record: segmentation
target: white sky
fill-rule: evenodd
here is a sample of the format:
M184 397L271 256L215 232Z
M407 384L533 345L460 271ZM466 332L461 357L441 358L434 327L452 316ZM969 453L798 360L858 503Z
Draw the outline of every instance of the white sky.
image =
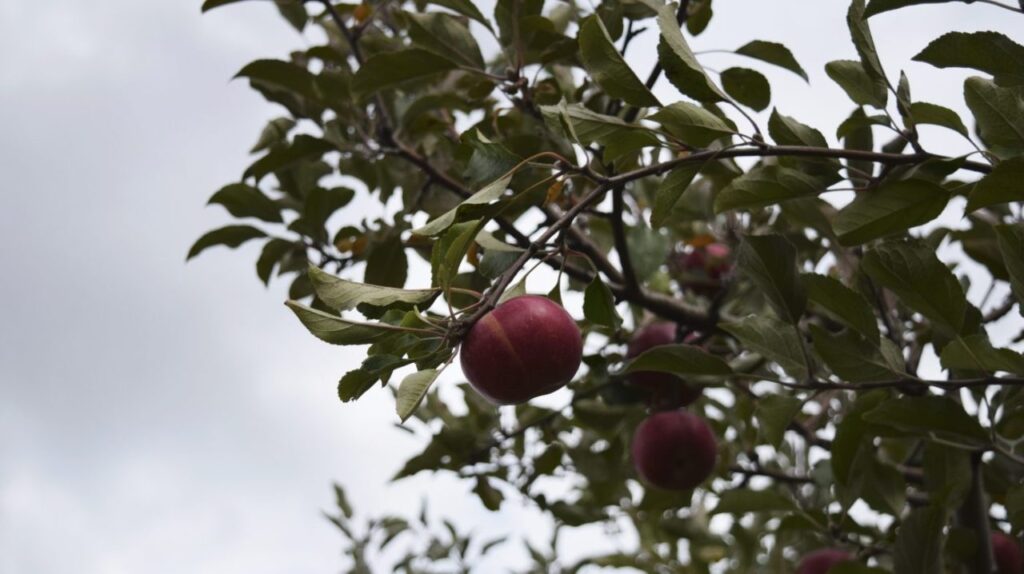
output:
M390 486L385 481L422 443L394 429L393 403L386 392L373 391L357 404L340 405L335 396L336 379L360 360L359 350L331 348L310 337L284 307L283 284L266 291L254 277L255 244L234 253L210 251L186 267L183 255L196 236L229 220L220 208L202 208L210 193L239 176L264 120L280 113L240 82L227 81L245 62L262 57L282 57L303 43L266 3L242 4L199 17L198 1L157 2L0 0L0 174L0 263L3 318L0 322L0 572L45 574L330 572L340 570L340 538L318 513L332 506L331 481L343 482L359 511L415 513L424 494L432 498L431 508L480 533L524 533L543 541L535 514L513 500L497 515L485 512L466 486L445 478L421 477ZM695 49L736 48L753 38L784 41L811 75L813 89L788 72L769 70L779 109L830 134L853 107L822 71L827 60L855 57L845 27L846 0L719 0L710 30L692 43ZM871 20L884 62L893 77L904 65L918 99L962 109L962 74L907 62L932 38L946 31L996 29L1013 36L1024 18L986 6L951 4L910 9ZM568 555L609 550L585 532L566 541ZM486 565L487 572L513 565L520 555L517 543ZM650 44L639 44L633 60L642 78L652 66ZM751 61L715 54L705 60L710 67L758 66ZM927 128L926 148L945 151L955 139ZM677 98L663 81L658 93L667 103Z

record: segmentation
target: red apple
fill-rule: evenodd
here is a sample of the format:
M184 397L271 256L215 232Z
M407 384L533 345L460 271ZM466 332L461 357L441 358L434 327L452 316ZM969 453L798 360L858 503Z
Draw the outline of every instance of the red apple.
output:
M628 383L647 392L651 407L662 409L672 409L691 404L701 396L701 388L689 385L677 376L668 373L654 372L634 372L628 378ZM633 358L652 348L675 343L676 333L676 325L668 322L656 322L639 329L628 344L626 358ZM686 338L691 340L695 337L691 334Z
M631 449L634 466L639 476L649 484L666 490L689 490L699 485L709 477L714 469L717 456L717 446L715 436L706 422L695 414L680 410L659 412L651 415L638 426L633 438Z
M721 280L732 270L731 249L728 245L721 243L712 243L704 246L690 248L687 252L676 255L671 266L682 275L681 280L685 286L697 293L709 297L715 295L718 291Z
M731 250L728 245L720 243L712 243L702 247L697 247L682 257L682 266L685 271L697 274L706 274L710 279L718 280L731 269Z
M795 574L826 574L836 565L852 560L852 556L846 551L840 549L830 548L824 548L812 552L804 556L800 562Z
M1017 539L998 531L992 533L991 541L997 567L998 574L1020 574L1024 573L1024 554Z
M463 371L471 385L481 394L494 403L503 405L523 403L535 397L553 392L568 383L578 370L582 359L582 336L573 318L560 306L546 297L527 295L506 301L484 316L471 329L461 344L461 363Z

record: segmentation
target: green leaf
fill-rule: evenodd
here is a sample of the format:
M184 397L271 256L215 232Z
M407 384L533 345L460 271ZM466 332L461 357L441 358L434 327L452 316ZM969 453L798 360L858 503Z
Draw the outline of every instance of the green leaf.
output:
M770 490L731 489L721 493L719 501L710 514L714 515L726 513L731 514L742 514L758 512L793 512L797 510L795 503L789 498L777 492Z
M275 238L266 242L257 261L256 266L257 274L260 279L265 285L269 285L270 280L274 269L284 256L296 247L294 243L281 239Z
M793 325L781 321L767 314L747 316L739 321L722 324L721 328L739 339L744 348L760 354L766 358L775 362L793 379L803 381L808 378L807 366L805 362L800 339L801 335Z
M620 99L629 104L639 107L659 106L661 104L622 58L599 17L595 15L588 18L581 24L578 37L581 59L590 76L611 97Z
M969 132L958 114L949 108L925 102L915 102L910 105L910 113L914 124L920 125L924 124L941 126L954 131L966 137L969 137Z
M204 13L210 10L223 6L247 0L205 0L202 5L201 10Z
M878 56L870 29L865 17L865 0L853 0L847 14L847 21L853 42L866 72L870 78L877 83L888 85L885 73Z
M498 511L503 500L503 496L501 492L492 486L488 478L483 476L478 476L473 491L479 498L484 507L491 511Z
M534 472L538 475L552 475L561 463L565 452L565 448L561 443L555 442L546 447L543 453L535 458L533 462Z
M578 504L570 504L563 501L555 501L548 509L557 520L569 526L580 526L605 520L608 518L602 509L590 505ZM541 567L540 571L551 571L546 567L549 561L540 554L535 551L531 553L536 561Z
M761 73L747 68L733 67L722 71L720 78L723 89L736 101L757 111L761 111L767 108L771 100L771 91L769 82Z
M783 68L794 73L808 81L808 77L806 73L797 61L790 50L782 44L774 42L755 40L746 44L735 51L738 54L763 61Z
M904 397L888 400L865 415L864 419L868 422L914 436L933 436L946 439L964 445L982 446L988 443L988 433L979 423L977 419L965 412L962 405L948 396L924 396L920 397Z
M473 220L451 226L434 244L431 257L432 271L432 285L447 288L452 280L458 275L458 270L467 252L483 225L483 221Z
M769 134L775 142L781 145L797 145L813 147L827 148L828 144L821 132L796 120L791 117L780 114L776 108L772 113L769 119Z
M524 276L522 279L514 284L505 291L498 300L498 304L500 304L511 299L522 296L527 294L526 286L527 276Z
M251 226L243 225L234 225L220 228L206 233L193 244L188 253L186 261L197 256L208 248L219 245L224 245L234 249L250 240L267 236L262 230Z
M326 188L314 187L307 195L300 220L292 223L293 227L302 231L314 237L326 237L326 232L325 226L329 218L338 210L349 204L355 195L354 190L343 187Z
M490 183L513 170L522 159L501 142L492 141L477 129L473 129L462 134L461 141L472 150L469 162L465 170L466 177L472 185L477 186Z
M278 205L259 190L249 185L238 183L225 186L215 193L210 199L208 204L218 204L223 206L234 216L238 218L253 217L267 222L278 223L283 222Z
M673 243L669 236L647 226L645 222L640 221L626 228L627 248L630 254L635 275L641 283L646 282L654 273L658 271L668 258L671 252Z
M657 49L659 61L664 69L666 77L680 92L698 101L707 103L729 100L723 91L712 82L686 42L676 19L674 5L670 4L658 8L657 22L661 33L661 39Z
M560 127L573 140L584 145L596 142L609 142L626 132L647 132L647 128L637 124L629 124L617 117L601 114L591 110L579 104L567 104L563 102L556 106L540 106L541 112L549 122ZM656 142L652 134L652 144Z
M779 446L789 425L800 411L803 402L799 398L782 395L767 395L758 400L754 415L758 419L759 434L767 444L775 448Z
M379 374L361 369L355 369L348 372L340 379L337 390L339 398L342 402L350 402L359 398L369 390L379 379Z
M964 93L966 102L975 117L980 138L995 154L1003 158L1008 158L1024 153L1024 102L1017 89L1000 87L991 81L977 77L970 77L964 83Z
M1012 290L1018 302L1018 311L1024 316L1024 224L1019 223L996 226L995 230L998 237L999 250L1002 254L1004 263L1010 276L1010 282Z
M838 60L827 63L825 69L828 76L839 85L856 104L872 106L878 109L885 109L888 93L885 83L876 80L869 76L861 62L850 60Z
M1019 531L1024 525L1024 485L1015 485L1007 491L1006 502L1007 515L1014 529Z
M850 406L837 426L832 448L832 457L831 464L834 476L838 485L857 494L860 488L858 481L863 478L863 474L854 472L856 468L855 462L864 444L869 444L874 435L871 424L864 420L864 415L886 401L889 395L886 391L879 390L860 394Z
M944 570L942 553L945 537L943 533L947 515L944 508L938 505L914 509L906 519L901 522L897 535L893 552L894 574L942 574Z
M448 59L422 49L407 49L398 51L381 53L369 58L364 65L359 68L352 80L352 91L358 96L366 96L385 89L393 88L409 81L424 79L457 68L456 64Z
M422 401L430 387L437 378L440 372L435 369L428 369L407 375L399 385L396 400L396 412L403 423L411 416Z
M724 376L732 374L732 370L724 360L695 346L681 344L657 346L641 354L629 362L624 373L655 371L674 374L678 376Z
M320 94L316 86L316 76L310 72L303 66L287 61L268 59L252 61L236 74L235 78L244 77L256 82L293 92L305 98L316 100L320 99Z
M853 136L857 131L869 129L874 126L888 126L890 122L888 118L884 115L878 114L869 116L864 113L862 108L857 108L852 115L845 120L837 129L836 136L839 139L845 139Z
M666 131L682 140L683 142L695 147L704 147L719 138L733 134L735 130L719 117L713 113L696 105L684 102L677 102L661 109L649 118L653 120L659 122Z
M371 243L366 258L366 265L364 275L364 282L372 284L400 288L404 286L407 278L408 270L408 260L400 233L395 231L390 233L381 241L375 241Z
M388 378L394 370L412 363L413 359L404 359L400 356L391 354L372 354L365 358L360 368L346 373L338 383L338 397L343 402L348 402L358 399L377 382Z
M585 289L583 307L584 317L592 323L613 329L618 329L621 324L621 319L616 311L614 297L611 291L598 275Z
M861 269L876 282L896 294L907 306L928 318L937 325L954 334L960 333L966 325L968 303L963 288L952 272L937 258L933 249L923 243L915 242L893 241L881 245L868 252L862 260Z
M304 29L305 25L309 21L309 16L304 6L304 0L273 0L279 12L300 34Z
M790 200L780 204L781 211L786 218L809 229L813 229L831 241L836 241L832 223L836 210L830 203L818 197L810 197Z
M419 306L429 305L440 292L440 289L424 289L410 290L353 282L335 276L311 265L309 269L309 276L319 299L332 308L339 311L353 309L360 304L366 304L378 307L387 307L396 303L405 303Z
M736 209L753 209L765 207L793 199L805 197L814 197L824 190L819 181L801 171L776 165L768 165L755 168L733 180L715 196L714 209L716 214Z
M462 65L481 70L485 69L486 65L479 46L467 26L455 16L437 12L409 13L409 36L413 43L442 57Z
M283 142L292 129L296 126L297 122L291 118L285 117L279 117L269 122L262 131L258 141L250 151L252 153L256 153L272 146Z
M695 36L699 35L705 31L713 16L712 0L701 0L695 3L697 9L689 11L689 17L686 19L685 26L687 30L691 35Z
M504 194L512 180L514 173L509 172L484 187L479 191L463 201L459 205L420 228L413 230L414 235L433 236L438 235L446 230L459 220L465 219L464 212L469 212L471 206L476 206L488 204L498 199ZM472 216L479 216L477 212L473 211Z
M674 169L664 177L656 192L654 205L651 214L651 225L656 228L665 225L675 208L684 203L685 193L703 166L703 164L694 162L682 165Z
M984 72L992 75L997 84L1008 87L1024 85L1024 47L1002 34L988 31L970 33L960 32L950 32L933 41L912 59L930 64L938 68L968 68Z
M971 213L979 209L1005 203L1024 201L1024 158L1016 157L999 162L992 171L974 185L970 192L966 209L966 213Z
M334 145L325 140L308 135L302 134L296 136L290 144L284 147L274 148L251 165L245 172L243 178L253 177L258 181L268 174L283 169L301 161L318 158L328 152L336 149Z
M907 374L889 362L879 348L879 339L866 340L855 332L849 330L839 334L831 334L816 325L810 325L815 350L832 372L844 380L852 382L866 382L900 380L908 378Z
M963 450L950 447L930 441L925 447L923 470L925 485L930 495L934 500L951 508L959 506L962 502L969 489L971 481L971 473L970 453Z
M950 370L960 370L981 371L992 374L999 371L1017 375L1024 375L1024 356L1010 349L1000 348L994 348L988 337L982 333L963 337L959 337L950 342L942 349L941 362L943 368Z
M442 6L465 16L480 23L489 29L492 29L491 23L480 11L471 0L427 0L427 3Z
M806 272L801 278L809 299L822 307L849 326L861 333L868 341L875 341L879 339L879 331L873 309L863 295L847 287L837 280L831 277Z
M891 181L878 188L860 193L854 201L840 211L835 223L835 228L841 244L845 246L860 245L886 236L904 232L913 227L927 223L938 217L949 201L949 192L943 187L928 180L909 180Z
M543 8L543 0L498 0L495 4L494 14L499 30L500 40L503 46L512 46L524 20L531 16L539 16Z
M876 458L863 457L861 472L865 473L860 495L871 507L881 512L896 516L900 515L906 507L906 495L907 487L905 479L898 469L892 465L881 462Z
M864 14L865 17L870 17L880 13L905 7L914 5L943 3L956 2L971 2L975 0L871 0Z
M738 266L754 283L766 297L778 316L794 325L798 323L806 307L806 295L799 277L795 247L782 235L767 235L757 236L749 235L744 238L739 247Z
M307 329L316 337L326 342L337 345L355 345L368 344L380 337L387 334L396 332L397 328L388 325L354 322L304 305L295 301L287 301L286 305L292 310Z

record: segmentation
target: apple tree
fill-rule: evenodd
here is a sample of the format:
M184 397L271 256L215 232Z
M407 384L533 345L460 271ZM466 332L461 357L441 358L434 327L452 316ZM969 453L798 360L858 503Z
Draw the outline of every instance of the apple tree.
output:
M485 12L468 0L368 0L363 3L275 0L279 12L309 40L307 48L246 64L238 74L282 113L261 131L251 165L209 199L240 221L205 234L191 248L189 259L212 246L262 242L255 270L262 281L287 280L296 324L328 344L360 346L366 359L339 377L338 394L346 410L367 393L393 392L400 423L422 436L423 451L402 465L397 477L446 472L466 481L466 493L496 512L507 498L536 507L561 530L611 523L637 541L636 549L565 560L552 548L528 548L535 572L575 572L601 566L653 572L1022 573L1019 534L1024 524L1024 325L1024 46L1001 33L944 31L913 58L937 68L967 68L963 114L928 101L896 63L880 61L870 27L877 18L914 18L915 5L945 0L853 0L845 7L851 58L828 63L825 72L850 98L832 103L850 112L841 125L812 127L772 106L771 80L777 73L808 77L797 56L774 38L754 38L732 51L727 69L709 71L690 44L712 21L712 0L604 0L589 2L498 0ZM353 571L372 571L383 551L395 557L394 572L469 571L496 543L408 517L356 518L340 487L333 521L348 538ZM970 10L1000 10L1024 24L1024 1L968 0ZM636 69L636 38L655 38L647 69ZM935 127L947 130L961 145L928 141ZM203 11L243 0L206 0Z

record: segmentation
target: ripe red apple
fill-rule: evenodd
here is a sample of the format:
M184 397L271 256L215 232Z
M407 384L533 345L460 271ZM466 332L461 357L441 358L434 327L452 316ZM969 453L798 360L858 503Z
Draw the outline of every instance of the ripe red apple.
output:
M582 336L573 318L560 306L546 297L528 295L514 298L504 302L473 325L461 344L461 363L463 371L471 385L481 394L494 403L503 405L523 403L535 397L553 392L568 383L578 370L582 359Z
M717 446L715 436L706 422L699 416L682 410L653 413L637 427L632 441L631 452L636 471L642 479L654 486L670 490L688 490L697 486L708 478L714 469L717 456Z
M672 409L691 404L701 396L701 388L686 384L682 379L669 373L653 372L634 372L628 378L628 383L647 392L650 406L659 409ZM626 358L633 358L652 348L675 343L676 333L676 325L668 322L656 322L639 329L628 344ZM692 333L686 338L692 341L694 337Z
M991 541L997 567L998 574L1020 574L1024 573L1024 554L1017 539L999 531L996 531L992 533Z
M836 565L852 560L852 557L849 552L840 549L830 548L824 548L812 552L804 556L800 562L797 569L796 574L826 574Z
M695 248L683 258L683 266L685 270L693 272L705 272L710 279L718 280L730 270L730 262L731 250L728 245L720 243L712 243L705 246Z
M721 280L732 270L731 249L728 245L721 243L711 243L705 246L693 247L687 252L676 255L670 267L682 275L681 280L685 286L697 293L709 297L715 295L718 291Z

